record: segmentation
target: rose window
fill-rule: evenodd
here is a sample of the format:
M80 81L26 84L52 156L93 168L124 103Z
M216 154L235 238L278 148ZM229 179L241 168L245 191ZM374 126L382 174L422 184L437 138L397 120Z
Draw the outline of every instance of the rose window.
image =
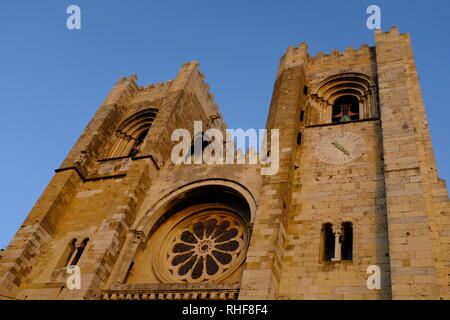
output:
M204 213L200 215L195 215L178 223L166 239L162 248L160 257L164 258L165 270L165 274L169 276L170 280L175 280L185 282L200 282L219 279L228 275L232 272L242 263L246 246L247 234L245 224L236 215L229 213L218 214L216 213Z

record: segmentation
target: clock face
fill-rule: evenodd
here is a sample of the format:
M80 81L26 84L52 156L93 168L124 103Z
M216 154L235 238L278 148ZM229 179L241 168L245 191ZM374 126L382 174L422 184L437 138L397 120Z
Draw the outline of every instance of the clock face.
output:
M322 139L316 147L315 153L318 159L328 164L340 164L344 163L349 162L356 159L362 155L364 147L364 141L362 137L353 133L349 132L339 132L328 136Z

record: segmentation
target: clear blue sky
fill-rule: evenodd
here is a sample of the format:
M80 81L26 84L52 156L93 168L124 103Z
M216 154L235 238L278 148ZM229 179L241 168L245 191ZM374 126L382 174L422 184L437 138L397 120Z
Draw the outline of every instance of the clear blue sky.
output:
M371 4L378 4L382 10L382 28L386 31L393 25L399 26L401 32L411 33L438 164L440 176L450 182L449 150L447 138L450 134L450 108L448 104L450 44L450 1L302 1L188 0L181 1L107 0L42 0L38 1L2 0L0 4L0 104L1 111L0 140L0 167L2 171L0 185L0 248L6 247L58 167L94 113L118 78L137 73L140 85L173 79L182 63L194 60L198 60L229 128L263 128L272 92L274 77L279 59L289 45L307 42L311 54L365 44L374 45L373 32L366 28L366 8ZM80 5L82 12L82 30L73 31L66 29L66 8L72 4Z

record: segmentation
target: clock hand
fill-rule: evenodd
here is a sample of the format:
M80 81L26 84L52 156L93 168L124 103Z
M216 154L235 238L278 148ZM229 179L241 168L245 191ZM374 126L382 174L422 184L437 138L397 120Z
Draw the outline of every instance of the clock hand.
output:
M338 143L334 141L331 144L337 148L339 150L348 156L350 156L350 152L343 147L343 146Z

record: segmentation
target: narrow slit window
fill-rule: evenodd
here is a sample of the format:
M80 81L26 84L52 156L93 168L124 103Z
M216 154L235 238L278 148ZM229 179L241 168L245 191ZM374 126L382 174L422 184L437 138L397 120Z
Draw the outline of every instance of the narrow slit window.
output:
M304 114L305 114L304 110L301 110L300 115L300 121L304 121Z
M352 256L353 236L353 227L351 222L344 222L342 225L342 235L341 244L342 242L341 248L341 252L342 260L352 260Z
M77 246L75 255L72 260L70 264L71 265L77 265L89 241L89 238L85 238L82 243L81 243Z
M68 245L66 247L56 267L58 269L65 267L67 267L74 256L76 249L76 245L77 239L75 238L76 239L72 239Z
M323 225L322 230L322 259L325 261L330 261L334 258L335 242L335 237L333 232L333 228L332 224L328 223L327 223Z
M298 132L297 137L297 145L298 145L300 146L302 142L302 133L300 132Z

